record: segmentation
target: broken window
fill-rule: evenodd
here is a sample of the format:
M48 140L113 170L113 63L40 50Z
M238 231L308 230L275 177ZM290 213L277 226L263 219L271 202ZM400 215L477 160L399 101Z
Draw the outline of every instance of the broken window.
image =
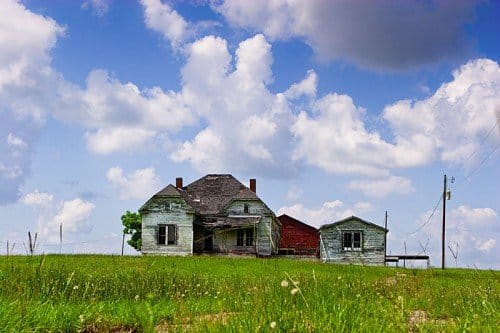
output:
M161 245L175 245L177 242L177 234L176 225L172 225L172 224L168 225L162 224L163 225L158 225L158 244Z
M236 244L238 246L253 246L254 238L254 233L253 229L238 229L237 232L236 239L237 237Z
M360 251L362 247L362 232L360 231L344 231L343 234L343 247L344 251Z
M175 245L176 243L176 226L174 225L168 225L168 245Z
M158 244L161 245L165 245L166 239L166 225L159 225L158 228Z
M245 241L245 245L248 246L252 246L253 244L253 229L246 229L246 232L245 237L246 235Z
M239 246L243 246L244 242L244 230L242 229L238 229L237 232L237 244L235 245Z

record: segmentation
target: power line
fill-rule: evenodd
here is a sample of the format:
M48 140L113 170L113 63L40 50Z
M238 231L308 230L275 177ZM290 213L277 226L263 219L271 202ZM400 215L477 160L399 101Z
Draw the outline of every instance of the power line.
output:
M462 183L466 181L473 176L486 161L491 157L500 146L500 143L498 143L486 157L480 162L478 166L471 171L468 176L466 176L462 182Z
M486 135L481 141L478 147L478 148L482 146L483 144L491 134L495 128L499 125L498 122L498 118L497 120L493 126L490 129ZM471 153L464 161L463 163L465 164L473 156L478 152L478 149L477 149Z
M434 215L437 209L443 198L443 196L441 193L439 199L436 203L432 212L429 216L427 220L418 228L414 231L410 233L407 234L410 235L410 236L415 234L418 232L429 223L431 219Z

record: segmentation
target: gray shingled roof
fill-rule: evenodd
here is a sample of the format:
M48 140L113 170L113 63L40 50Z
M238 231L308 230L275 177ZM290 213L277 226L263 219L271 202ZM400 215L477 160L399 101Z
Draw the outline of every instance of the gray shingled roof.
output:
M176 187L171 184L170 184L155 194L154 196L180 196L180 192L179 191Z
M348 222L353 220L358 221L365 224L370 225L377 228L384 230L386 233L389 230L379 225L367 221L360 218L356 216L351 216L335 222L333 223L322 225L319 230L327 228L340 224Z
M209 174L193 182L179 191L180 194L189 205L194 208L197 213L202 214L216 214L232 200L235 199L260 200L255 193L240 182L230 174Z

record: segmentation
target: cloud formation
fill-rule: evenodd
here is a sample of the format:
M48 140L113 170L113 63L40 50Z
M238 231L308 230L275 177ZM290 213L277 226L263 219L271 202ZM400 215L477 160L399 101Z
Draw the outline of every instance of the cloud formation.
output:
M62 224L65 241L73 240L81 235L90 233L92 229L89 219L95 208L93 203L77 198L71 200L67 200L55 202L53 194L46 192L41 192L35 189L33 192L25 194L19 201L23 204L34 208L38 215L36 230L40 235L40 240L43 242L53 243L59 241L59 230Z
M272 40L286 40L292 38L299 38L309 45L321 61L329 61L336 60L356 64L362 67L397 70L407 69L445 59L461 57L468 53L471 43L465 32L465 25L474 19L474 11L477 1L458 1L450 2L436 1L426 2L414 1L401 3L388 0L375 2L371 1L354 2L347 0L330 1L326 0L315 1L299 0L249 1L240 0L224 1L214 3L213 8L225 17L231 25L263 33Z
M447 212L446 225L446 266L455 266L455 259L451 250L458 253L456 262L460 267L477 265L480 267L488 267L498 269L500 260L500 255L497 249L497 240L500 236L499 221L497 212L488 207L483 207L473 208L467 205L461 205ZM422 239L429 238L429 246L427 252L431 257L431 263L436 266L440 264L441 252L441 216L438 210L425 227L414 237ZM417 220L415 225L421 226L427 220L431 213L430 211L425 213ZM414 249L419 251L422 249Z
M352 181L348 184L348 188L361 191L365 196L377 198L383 198L391 194L407 194L415 191L415 189L413 188L411 180L403 177L391 176L385 179L367 180L360 180Z
M106 177L110 184L119 191L118 195L122 200L131 199L138 199L145 202L151 195L159 190L161 186L160 178L156 174L154 168L139 169L125 176L121 167L113 167L108 170Z
M183 17L178 14L169 4L163 3L159 0L140 0L144 10L144 19L145 23L148 28L160 33L167 41L169 41L173 50L177 50L185 41L192 32L190 31L190 27Z
M372 210L372 205L367 202L360 202L356 203L352 206L346 206L345 203L339 200L330 201L324 202L322 206L318 208L310 208L306 207L302 204L295 204L291 206L284 206L279 209L277 215L286 214L294 217L308 224L318 228L322 225L335 222L342 219L352 216L362 216Z
M57 24L53 19L32 13L21 4L15 1L0 1L0 116L1 120L0 125L0 204L16 202L19 197L19 187L30 172L31 156L34 144L43 129L46 117L53 104L53 88L59 78L50 65L50 52L56 42L58 37L64 34L64 28Z

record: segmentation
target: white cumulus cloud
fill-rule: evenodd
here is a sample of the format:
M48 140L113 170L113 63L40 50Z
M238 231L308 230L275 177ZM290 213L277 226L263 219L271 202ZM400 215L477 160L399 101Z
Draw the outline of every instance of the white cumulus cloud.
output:
M383 198L391 194L407 194L415 191L412 185L411 180L403 177L389 176L388 178L371 180L358 180L352 181L348 184L348 188L361 191L365 195L370 197L379 198Z
M110 184L119 191L118 196L122 199L134 199L147 200L154 192L159 190L161 183L159 178L156 174L154 168L139 169L130 174L125 175L122 168L118 167L113 167L108 170L106 177Z
M352 216L357 216L362 218L363 214L372 210L371 204L366 202L359 202L350 207L345 205L341 200L330 201L324 202L322 206L317 208L310 208L306 207L302 204L297 204L290 206L281 207L278 211L278 215L285 214L296 218L312 226L319 227L324 224L333 223L339 220Z
M183 43L190 33L190 27L183 17L178 14L169 4L163 3L159 0L141 0L141 3L144 9L144 19L147 27L162 34L163 37L170 42L173 49L176 49Z

